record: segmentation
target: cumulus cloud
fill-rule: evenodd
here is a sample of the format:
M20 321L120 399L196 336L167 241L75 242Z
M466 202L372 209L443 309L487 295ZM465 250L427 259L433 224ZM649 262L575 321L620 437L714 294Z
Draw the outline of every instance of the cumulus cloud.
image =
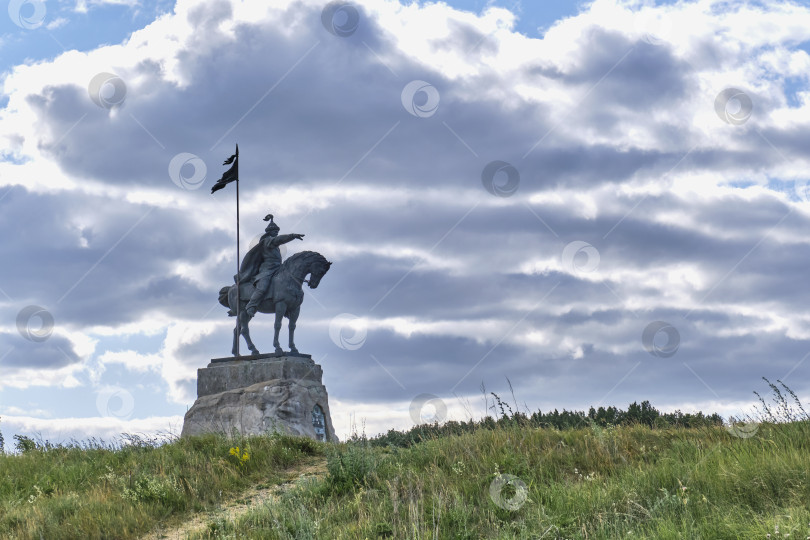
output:
M86 13L93 8L106 5L122 5L132 7L139 5L139 0L77 0L74 9L77 12L82 13Z
M516 13L493 7L475 15L441 4L355 2L359 25L345 37L322 22L322 2L273 3L179 0L173 10L119 43L12 68L2 80L6 105L0 110L0 223L13 231L0 248L5 265L0 271L0 310L10 322L23 305L40 304L54 314L62 338L104 345L76 352L56 336L46 344L1 342L26 356L8 357L6 368L19 370L41 361L43 374L76 368L92 376L81 384L102 384L104 367L151 375L164 388L168 408L193 401L196 369L230 351L233 321L217 303L218 288L232 283L235 266L233 189L211 195L207 189L222 173L221 160L240 142L242 251L271 211L284 232L306 233L306 240L287 248L318 250L335 263L317 290L307 292L297 336L299 348L320 361L334 403L353 403L362 411L400 410L418 394L474 396L482 381L513 380L518 396L533 406L584 407L604 399L620 405L646 398L685 407L691 402L726 411L748 400L762 375L800 379L808 334L803 281L809 208L806 190L808 112L806 31L810 10L796 4L730 5L709 0L663 6L596 0L571 17L558 21L537 40L515 32ZM678 351L667 359L650 353L642 340L644 329L663 320L679 330ZM367 334L355 349L329 335L334 318L347 313L362 320ZM252 324L256 345L269 351L272 325L259 317ZM159 336L160 346L140 350L122 342L132 335ZM199 157L179 171L169 166L183 152ZM381 426L389 416L374 412Z

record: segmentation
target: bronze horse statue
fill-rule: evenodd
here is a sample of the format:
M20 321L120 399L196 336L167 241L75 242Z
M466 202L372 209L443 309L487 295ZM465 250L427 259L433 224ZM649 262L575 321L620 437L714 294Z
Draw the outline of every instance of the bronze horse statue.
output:
M332 264L321 254L311 251L304 251L295 254L286 259L273 277L264 300L259 304L257 312L266 313L275 313L274 338L273 343L276 354L284 354L279 344L279 336L283 317L288 318L289 344L291 354L299 354L294 342L294 332L304 296L303 283L307 282L310 288L315 289ZM260 354L250 338L248 323L250 319L245 308L255 289L253 282L241 282L239 294L240 302L234 336L232 354L236 355L239 335L243 335L251 352L255 355ZM229 316L236 316L237 288L235 284L221 288L219 295L219 303L230 309ZM309 280L304 279L310 274Z

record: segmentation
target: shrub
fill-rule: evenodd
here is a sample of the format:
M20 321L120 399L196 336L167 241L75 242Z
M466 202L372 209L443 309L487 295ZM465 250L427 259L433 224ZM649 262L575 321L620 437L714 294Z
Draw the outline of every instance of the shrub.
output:
M375 469L377 462L373 449L369 447L349 443L343 448L330 448L327 453L327 467L328 473L327 480L331 492L335 494L342 494L353 490L357 487L368 486L370 473Z
M14 436L15 442L15 449L19 452L24 454L38 449L37 443L32 439L28 437L18 434Z

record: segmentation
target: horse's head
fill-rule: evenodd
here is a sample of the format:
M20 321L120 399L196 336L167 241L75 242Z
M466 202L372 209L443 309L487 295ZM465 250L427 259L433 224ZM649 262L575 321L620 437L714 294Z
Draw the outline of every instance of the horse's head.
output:
M310 278L308 281L309 287L313 289L317 288L321 279L327 272L331 266L332 263L324 259L323 261L319 261L314 264L311 270Z

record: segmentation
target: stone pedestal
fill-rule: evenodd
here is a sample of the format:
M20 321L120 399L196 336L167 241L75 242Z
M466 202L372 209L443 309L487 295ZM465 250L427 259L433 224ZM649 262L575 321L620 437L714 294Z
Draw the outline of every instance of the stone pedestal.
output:
M266 354L252 356L215 359L205 368L198 369L197 390L198 398L185 415L182 437L211 432L230 434L235 431L243 435L263 434L274 431L309 437L314 439L337 442L329 410L327 393L322 381L322 369L307 355L296 356Z

